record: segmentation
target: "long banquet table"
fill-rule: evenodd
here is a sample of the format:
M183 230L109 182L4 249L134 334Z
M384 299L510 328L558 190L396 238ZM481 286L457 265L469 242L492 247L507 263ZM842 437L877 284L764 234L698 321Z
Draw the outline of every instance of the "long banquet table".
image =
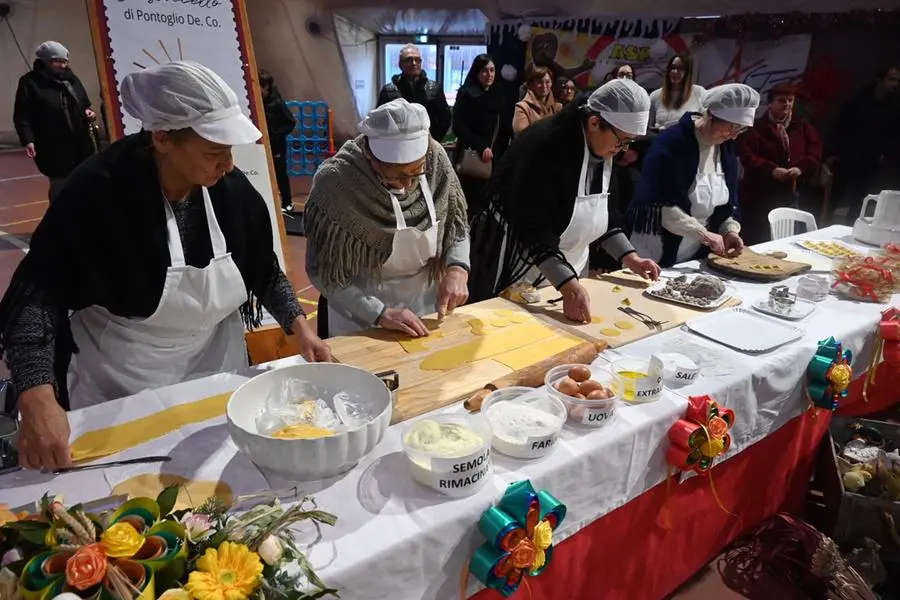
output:
M408 474L400 440L410 421L390 428L381 443L350 472L328 480L299 484L302 491L340 519L308 548L309 557L325 582L342 590L344 600L447 600L460 597L460 575L470 554L484 541L475 525L483 511L498 500L509 483L529 478L537 489L547 489L566 504L569 513L555 535L556 551L549 569L529 582L532 598L660 599L673 590L741 531L781 508L795 508L805 489L817 447L830 419L828 414L808 411L803 389L804 374L820 340L833 336L853 352L857 376L870 362L877 320L885 306L830 297L810 316L797 324L805 333L803 339L762 356L744 355L677 328L600 355L598 365L622 355L645 356L661 351L677 351L692 357L701 365L701 377L687 388L665 391L663 398L651 404L621 407L612 426L588 433L564 429L559 447L542 461L520 462L494 454L494 477L479 493L464 499L446 499L416 484ZM236 495L294 485L257 469L230 441L223 416L182 429L107 459L170 454L171 463L82 472L54 477L22 471L0 477L0 502L15 506L34 501L47 491L64 495L68 502L88 501L108 494L116 484L137 474L162 470L196 480L225 480ZM665 485L668 428L685 412L688 396L707 394L736 413L732 448L713 471L719 501L714 500L709 477L695 477ZM300 361L294 357L256 367L239 374L222 374L144 393L70 413L73 439L84 432L129 421L169 407L232 390L257 373ZM763 250L784 249L811 261L814 269L826 269L829 261L803 252L790 239L764 244ZM746 306L767 294L771 285L733 282ZM813 239L835 239L855 247L849 228L835 226L802 236ZM470 579L467 593L484 600L498 596ZM462 412L462 406L452 406L441 412Z

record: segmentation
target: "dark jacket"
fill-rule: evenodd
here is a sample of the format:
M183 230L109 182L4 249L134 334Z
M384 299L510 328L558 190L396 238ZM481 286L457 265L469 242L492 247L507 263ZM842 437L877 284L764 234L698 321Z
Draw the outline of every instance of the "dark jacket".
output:
M273 86L271 93L263 97L268 133L273 155L281 155L286 151L287 145L286 137L292 132L296 124L296 120L286 104L279 91Z
M675 264L678 246L683 238L664 229L661 225L661 208L665 206L676 206L691 215L689 193L696 179L699 168L700 149L695 132L694 118L697 113L685 113L677 124L666 129L654 140L643 162L641 179L635 191L634 199L627 213L627 226L629 233L638 233L662 236L663 250L660 266L667 267ZM720 156L724 175L729 194L729 202L716 208L709 220L708 229L716 232L729 216L739 220L740 212L738 202L738 161L734 141L728 141L720 145Z
M170 259L167 240L165 207L147 133L128 135L86 161L72 173L65 187L50 206L32 236L29 253L22 259L0 304L0 350L6 350L5 334L33 293L40 293L60 309L55 364L56 381L64 382L72 352L76 351L70 328L69 313L96 304L121 317L147 318L155 311L161 297ZM208 190L212 206L229 251L244 280L249 302L240 309L246 327L258 326L260 314L251 308L251 298L263 295L279 272L279 265L273 249L273 236L267 204L242 172L236 168ZM194 266L205 267L213 256L210 243L204 262ZM60 386L60 398L65 406L64 386Z
M423 72L415 82L411 82L400 74L394 75L391 82L383 87L379 93L377 106L379 106L402 97L411 103L417 103L425 107L431 122L430 132L432 137L439 142L442 142L450 128L451 112L441 85L437 82L429 79Z
M581 173L585 148L581 107L572 103L557 115L537 122L522 133L510 147L496 166L489 188L490 207L480 215L472 227L472 275L470 279L470 294L477 300L489 297L521 279L530 267L552 259L568 267L571 276L557 283L557 288L578 275L559 249L560 238L572 219ZM623 218L617 207L619 169L614 164L609 185L609 223L607 233L600 238L600 243L622 233ZM598 193L602 184L603 163L599 163L592 178L591 193ZM493 229L498 221L506 225L507 237L505 244L500 243L501 234ZM496 285L498 256L502 261L500 277ZM499 257L500 247L505 248L503 256Z
M69 69L57 78L36 61L34 69L21 77L19 81L14 104L14 124L22 146L33 143L36 151L35 162L40 172L49 177L66 178L79 164L93 153L90 129L84 111L92 105L79 78Z
M490 145L495 156L495 163L507 147L511 134L511 119L502 89L496 85L486 91L477 85L460 88L453 109L452 129L457 138L457 154L466 149L472 149L480 154Z

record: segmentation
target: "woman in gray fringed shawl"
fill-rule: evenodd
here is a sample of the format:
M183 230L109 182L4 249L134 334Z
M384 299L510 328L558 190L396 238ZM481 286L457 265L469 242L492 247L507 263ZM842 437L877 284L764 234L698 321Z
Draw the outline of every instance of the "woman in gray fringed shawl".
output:
M338 153L318 168L304 213L308 276L326 300L320 303L319 318L327 324L322 334L331 337L378 326L417 337L429 334L420 317L437 312L440 317L468 300L469 242L465 198L453 167L443 148L429 136L430 119L422 106L399 99L372 110L361 124L362 135L344 144Z

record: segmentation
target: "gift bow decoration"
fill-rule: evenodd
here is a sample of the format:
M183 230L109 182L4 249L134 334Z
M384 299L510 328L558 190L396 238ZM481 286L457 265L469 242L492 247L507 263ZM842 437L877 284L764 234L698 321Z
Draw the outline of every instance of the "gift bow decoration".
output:
M722 408L708 396L690 396L688 407L684 418L680 419L670 428L668 436L671 444L667 454L668 464L682 471L694 471L699 474L706 472L712 467L715 458L727 452L731 444L731 436L729 432L734 423L735 417L733 410Z
M820 342L817 350L807 369L807 391L811 406L832 411L836 410L840 400L847 397L850 384L852 380L852 370L850 364L852 357L851 351L843 348L842 344L836 341L832 336Z
M187 547L184 528L177 522L161 519L158 502L148 498L137 498L123 504L112 516L105 531L97 517L75 510L68 510L59 502L52 503L50 509L55 518L46 536L47 550L32 558L23 569L21 583L23 600L48 600L64 592L73 592L79 597L100 600L117 597L125 593L136 600L154 600L157 580L175 581L183 576L187 563Z
M868 403L868 387L876 385L876 376L880 361L884 361L889 368L896 369L900 362L900 310L895 307L890 307L882 312L876 336L876 345L863 387L863 398Z
M566 507L547 491L536 492L528 480L511 484L497 506L487 509L480 518L479 529L487 540L474 554L469 564L469 571L489 588L497 590L505 597L515 592L526 576L537 576L547 567L552 556L552 533L565 518Z

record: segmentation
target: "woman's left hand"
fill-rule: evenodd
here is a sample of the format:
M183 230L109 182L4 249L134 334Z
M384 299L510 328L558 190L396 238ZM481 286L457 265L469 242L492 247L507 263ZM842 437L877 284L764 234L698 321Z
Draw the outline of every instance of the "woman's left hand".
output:
M300 352L304 359L310 362L332 362L333 358L329 346L313 331L305 317L301 316L295 320L294 331L298 337L300 348Z
M468 300L469 293L467 285L468 273L465 269L457 266L452 266L447 271L440 283L438 293L437 303L438 317L444 317L448 312L452 312L456 307L461 306Z
M724 255L727 256L736 256L740 254L744 247L744 244L742 239L738 233L731 232L723 236L723 240L725 248Z
M90 108L86 108L88 109L85 109L85 117L90 121L94 121L96 118L96 113L92 110Z
M481 157L482 161L486 163L491 162L493 158L493 154L492 149L489 147L482 152Z
M654 281L658 280L660 273L660 268L656 262L651 259L642 258L635 252L631 252L622 259L622 264L634 273L644 278Z

